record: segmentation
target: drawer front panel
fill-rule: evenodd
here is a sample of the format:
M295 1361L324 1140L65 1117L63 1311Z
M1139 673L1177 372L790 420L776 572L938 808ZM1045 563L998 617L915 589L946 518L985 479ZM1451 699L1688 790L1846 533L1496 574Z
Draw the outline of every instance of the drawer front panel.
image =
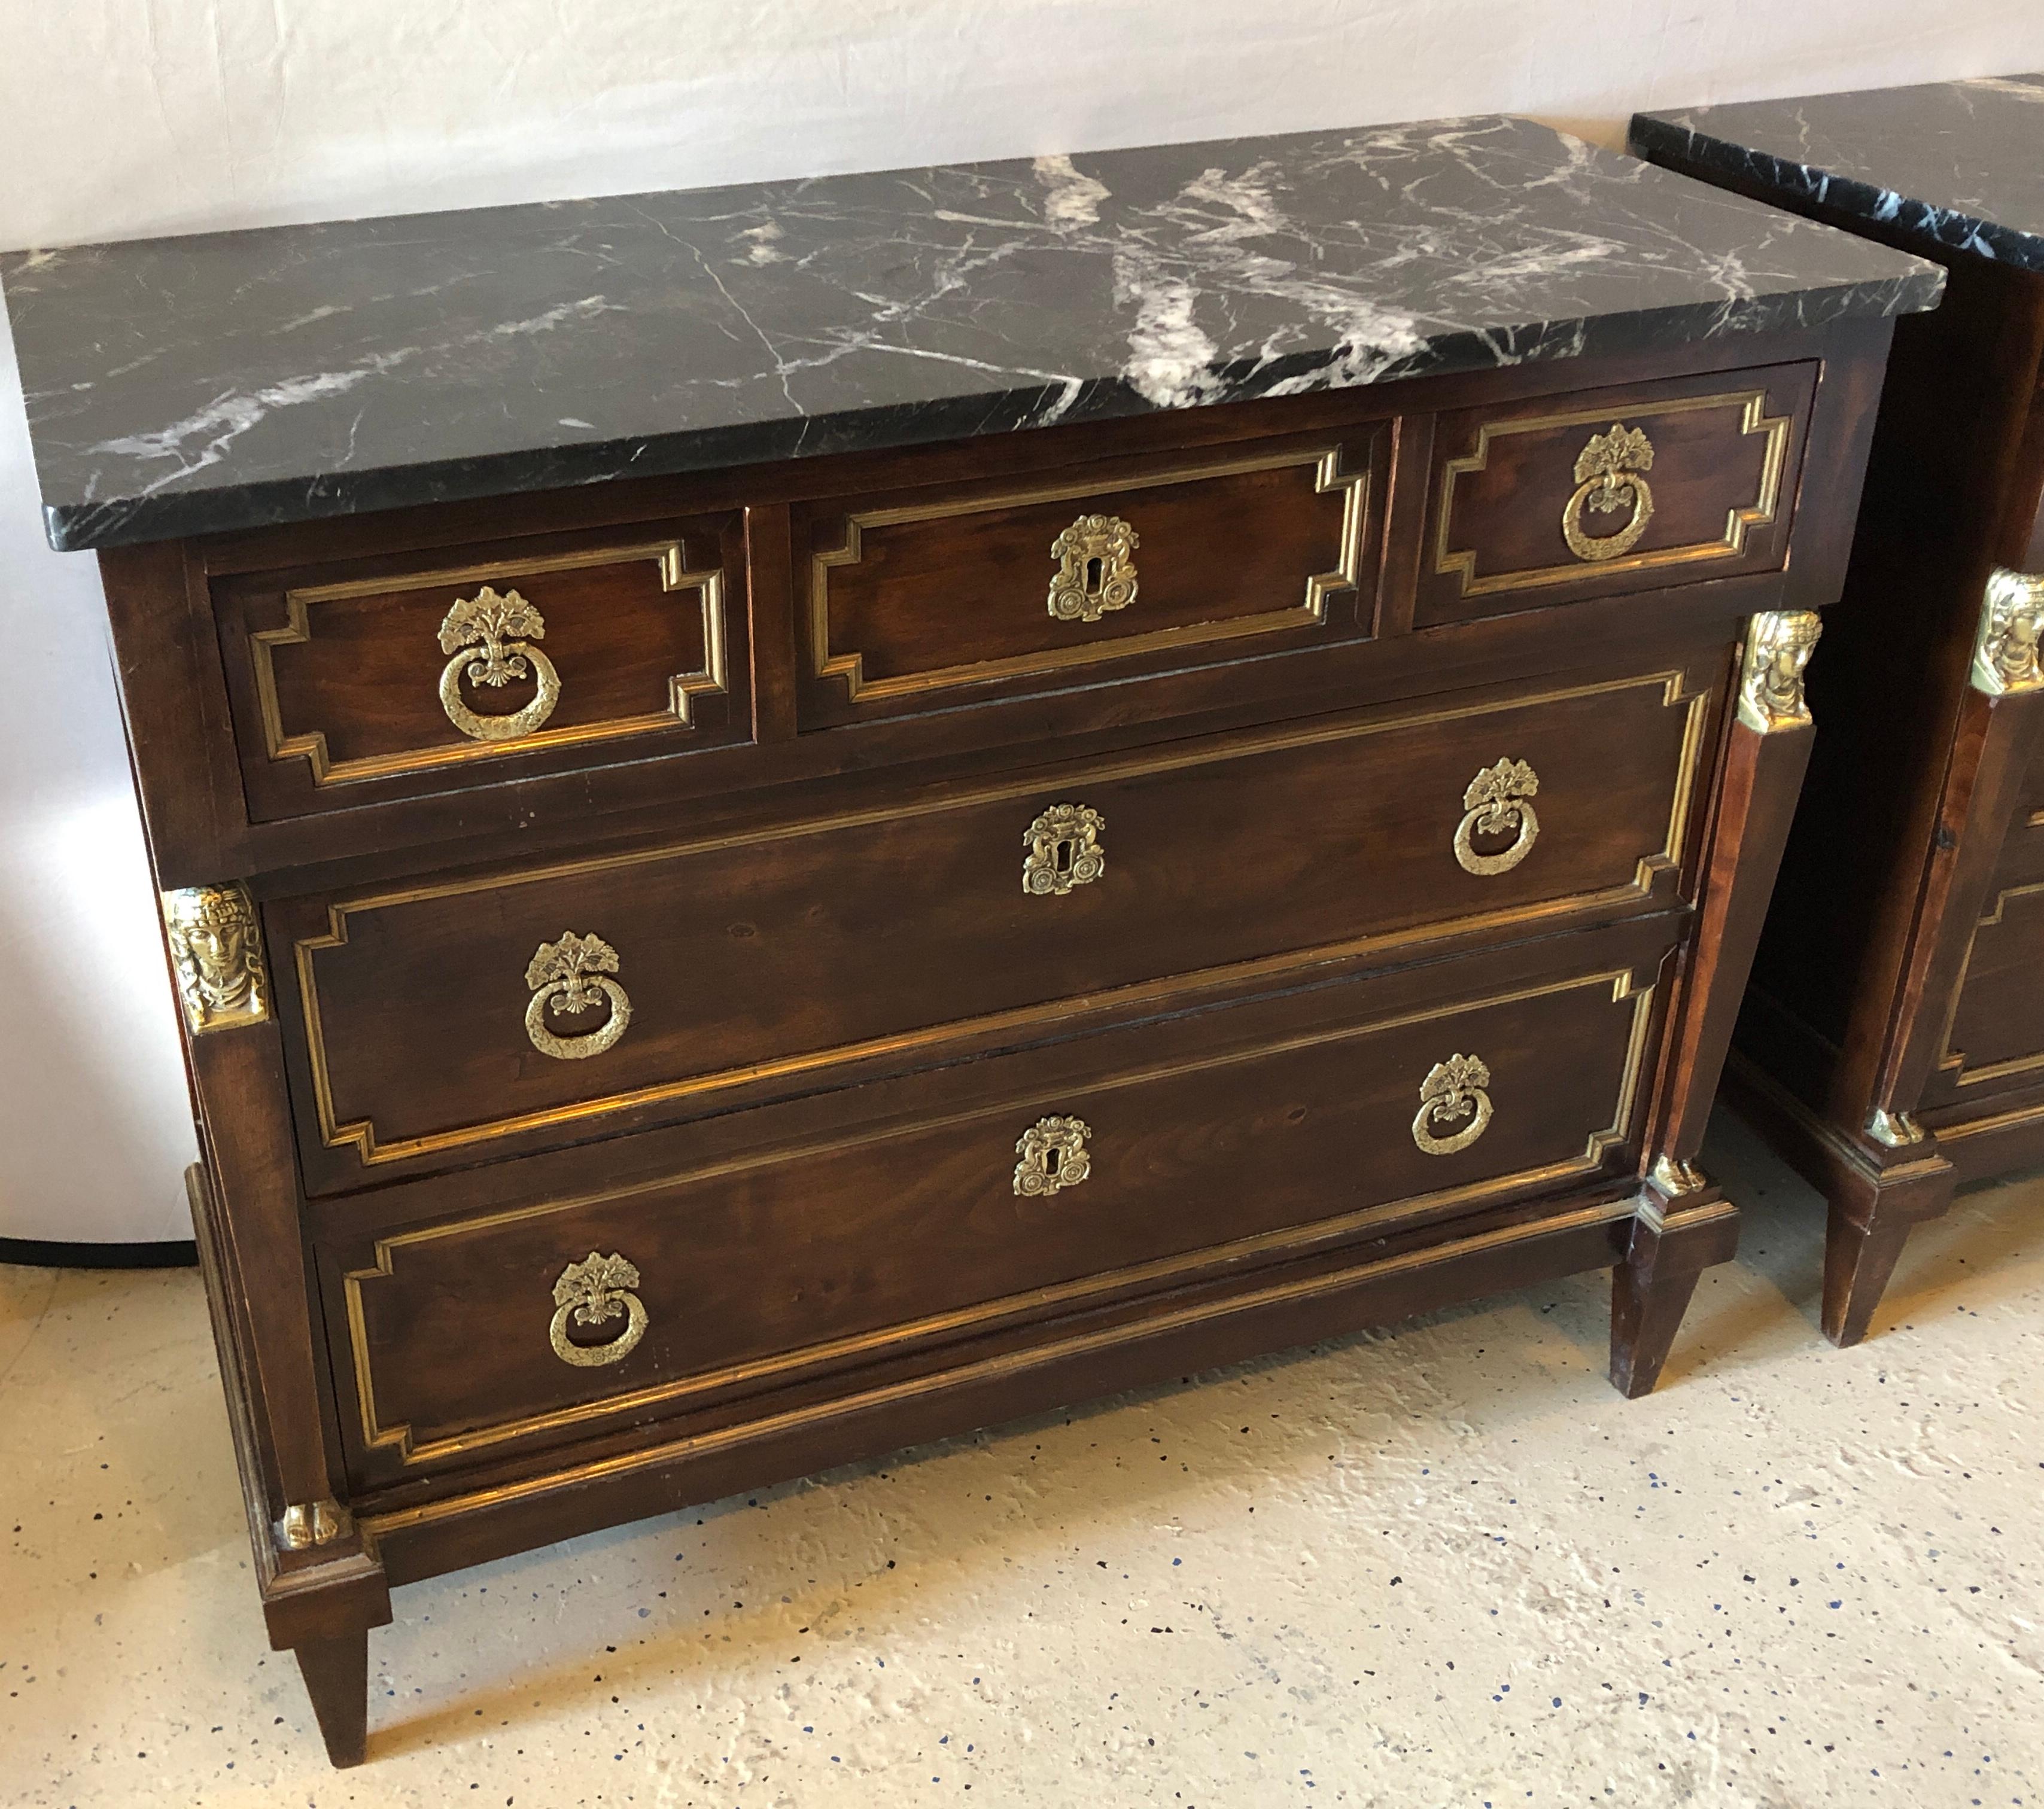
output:
M1666 937L1643 964L1592 938L1545 974L1446 1004L1383 1009L1381 981L1351 982L1209 1014L1245 1020L1218 1042L1219 1024L1153 1024L1121 1035L1124 1069L982 1108L443 1223L328 1242L321 1254L356 1393L357 1462L370 1478L500 1451L510 1441L574 1437L608 1416L666 1413L877 1363L894 1364L975 1335L1179 1285L1218 1269L1271 1261L1632 1166L1631 1136L1654 1037L1654 984ZM1456 993L1452 968L1435 994Z
M1991 900L1988 915L1977 927L1954 1009L1934 1093L1927 1094L1927 1102L1940 1104L2011 1086L2033 1085L2044 1077L2044 881L2001 889Z
M1415 620L1422 624L1498 615L1589 596L1781 569L1787 559L1795 486L1816 380L1816 366L1799 363L1444 414L1436 424L1428 537Z
M1616 915L1670 903L1712 705L1708 680L1664 673L1400 716L1328 718L1101 761L1047 782L1019 778L911 809L764 828L687 846L269 908L271 944L295 970L309 1085L297 1090L309 1186L348 1186L382 1165L471 1161L647 1122L840 1083L849 1064L912 1069L968 1034L1012 1043L1052 1035L1078 1005L1136 1008L1197 977L1235 985L1304 951L1351 954L1451 926L1504 937L1589 906Z
M802 726L817 728L1061 686L1097 676L1126 677L1368 636L1371 630L1385 432L1381 427L1331 440L1217 451L1204 459L1118 463L1089 475L1051 477L1032 486L895 493L806 505L796 517L804 647Z
M742 546L735 516L635 528L600 543L525 552L498 546L361 562L356 566L215 580L213 590L243 770L255 819L333 809L511 778L594 760L678 752L750 739L741 689L745 667Z
M2044 881L2044 747L2041 747L2029 767L2007 835L1996 870L1996 891L2034 881Z

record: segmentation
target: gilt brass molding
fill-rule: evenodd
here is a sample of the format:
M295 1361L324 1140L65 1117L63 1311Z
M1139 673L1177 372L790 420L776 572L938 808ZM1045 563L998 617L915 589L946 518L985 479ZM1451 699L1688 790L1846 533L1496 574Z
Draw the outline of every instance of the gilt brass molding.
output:
M2012 1076L2044 1069L2044 1047L2033 1053L2010 1057L1969 1068L1965 1054L1954 1047L1958 1013L1964 997L1980 931L2001 924L2010 901L2044 899L2044 881L2008 888L1998 893L1987 912L1978 920L1953 989L1947 1009L1938 1068L1957 1087L1967 1087L2001 1081ZM2044 1042L2044 1026L2039 1026L2040 1042Z
M286 1550L298 1550L317 1548L339 1542L353 1533L352 1515L331 1498L308 1504L295 1504L287 1507L276 1527L277 1542Z
M528 965L524 980L532 991L523 1020L528 1039L540 1052L560 1060L584 1059L601 1054L616 1045L632 1022L632 1007L627 993L613 977L620 970L617 951L597 935L578 936L570 931L553 943L540 945ZM546 1024L548 1010L577 1016L600 1004L608 1004L608 1016L594 1031L566 1039L555 1034Z
M1447 1156L1469 1147L1482 1136L1493 1119L1493 1104L1489 1092L1492 1077L1488 1065L1479 1057L1456 1054L1434 1066L1420 1087L1420 1108L1410 1127L1416 1146L1429 1156ZM1466 1117L1471 1122L1443 1136L1437 1127L1454 1123Z
M842 546L812 555L808 611L809 666L816 678L843 680L848 701L891 698L1060 670L1070 667L1324 624L1331 593L1358 589L1370 485L1370 470L1347 471L1342 446L1305 452L1293 451L1188 466L1139 475L847 513ZM1311 470L1316 494L1341 494L1343 507L1334 568L1305 578L1303 601L1296 605L1127 635L1117 634L1001 658L868 679L860 651L832 649L829 604L830 574L862 561L864 530L1293 467ZM1058 616L1055 582L1049 613Z
M1639 552L1631 551L1654 507L1643 480L1634 473L1636 526L1624 550L1584 552L1565 526L1565 543L1578 563L1477 575L1477 548L1450 547L1458 478L1486 470L1493 444L1508 436L1612 422L1608 407L1484 423L1471 453L1443 463L1435 527L1433 567L1437 574L1458 578L1458 595L1466 597L1575 582L1596 577L1740 556L1752 529L1773 523L1778 512L1793 417L1769 417L1765 389L1642 403L1624 413L1632 420L1650 421L1702 410L1739 408L1739 435L1765 435L1755 500L1750 505L1730 506L1720 539ZM1592 447L1585 447L1576 467L1578 488L1563 511L1565 524L1573 520L1601 485L1601 473L1585 471ZM1577 530L1586 545L1600 543Z
M2044 689L2044 659L2040 659L2040 636L2044 636L2044 577L1996 567L1987 582L1970 678L1974 688L1991 697L2027 693Z
M188 1031L194 1035L264 1023L270 1016L269 992L257 915L246 889L239 883L168 891L160 894L162 916L178 991Z
M1028 1128L1014 1146L1017 1160L1012 1173L1012 1193L1018 1197L1047 1197L1082 1184L1090 1176L1091 1158L1087 1146L1092 1131L1085 1120L1067 1116L1046 1116Z
M1116 517L1094 513L1082 515L1053 540L1050 552L1058 567L1051 581L1047 599L1047 612L1054 620L1092 624L1135 601L1139 584L1132 555L1140 539L1128 523Z
M576 1367L601 1366L619 1362L639 1344L650 1323L647 1312L636 1292L642 1282L638 1268L620 1254L605 1255L592 1250L583 1261L568 1264L553 1285L552 1295L556 1307L548 1327L550 1347L559 1359ZM626 1319L624 1327L605 1342L579 1344L567 1335L571 1323L595 1328L621 1315Z
M1702 1189L1709 1185L1707 1176L1692 1162L1665 1152L1656 1158L1648 1173L1654 1187L1671 1200Z
M1747 638L1742 654L1738 716L1742 725L1763 734L1809 728L1812 720L1804 698L1804 670L1821 632L1821 620L1814 611L1762 612L1750 618Z
M1454 835L1453 847L1458 863L1473 876L1493 877L1513 870L1530 854L1539 832L1539 820L1531 801L1539 789L1538 777L1530 763L1505 758L1479 772L1464 792L1464 812ZM1518 834L1511 846L1494 855L1479 855L1473 845L1473 834L1501 835L1516 829Z
M1892 1148L1904 1148L1923 1142L1927 1135L1924 1128L1907 1112L1893 1112L1885 1108L1876 1108L1870 1115L1866 1127L1868 1134L1877 1142Z
M1573 472L1578 485L1563 508L1561 521L1565 543L1577 557L1589 563L1606 563L1628 553L1642 536L1655 510L1653 497L1645 473L1651 468L1655 454L1645 431L1614 422L1606 433L1593 435L1576 461ZM1616 513L1624 510L1630 498L1630 517L1612 535L1596 535L1589 531L1585 512Z
M866 808L830 816L697 838L506 873L430 881L328 903L325 931L295 941L294 952L319 1136L328 1148L353 1148L365 1168L486 1145L499 1139L883 1055L896 1056L976 1035L1024 1029L1067 1016L1071 1003L1062 999L667 1081L442 1131L386 1140L367 1118L341 1120L335 1107L318 982L317 956L348 944L351 917L424 901L503 891L671 858L797 839L819 830L898 821L1000 799L1040 797L1041 781L1026 778L962 787L936 801ZM1666 836L1660 847L1639 857L1631 880L1621 885L1475 912L1109 989L1096 997L1122 1005L1281 974L1304 964L1382 951L1447 933L1527 926L1583 910L1621 906L1651 896L1657 874L1680 868L1707 750L1704 738L1711 693L1689 689L1685 672L1665 670L1536 693L1329 726L1308 722L1279 725L1200 750L1166 744L1088 766L1088 785L1196 767L1259 753L1475 718L1640 689L1658 689L1662 707L1685 712Z
M1198 1271L1322 1246L1362 1232L1450 1216L1498 1198L1595 1173L1632 1131L1651 1050L1655 985L1636 984L1631 968L1604 970L1363 1023L1307 1032L1187 1061L1166 1062L1087 1083L1093 1096L1310 1048L1326 1048L1461 1014L1590 989L1632 1010L1609 1123L1588 1131L1579 1154L1496 1177L1374 1204L1304 1226L1285 1227L1208 1246L663 1381L604 1397L422 1439L407 1421L382 1421L363 1290L394 1277L396 1259L406 1248L613 1204L644 1195L782 1167L790 1161L884 1144L902 1136L997 1120L1002 1112L1055 1102L1022 1099L1007 1107L986 1106L732 1159L656 1178L376 1237L371 1267L348 1271L342 1279L359 1425L368 1450L394 1450L405 1465L432 1462L533 1435L651 1409L726 1389L769 1385L809 1369L894 1354L912 1345L977 1333L1027 1315L1079 1305L1135 1287L1170 1285ZM1634 1182L1607 1216L1631 1215Z
M282 628L251 632L249 638L255 691L267 756L273 763L303 759L318 786L429 772L448 765L694 724L696 698L724 694L728 682L723 570L687 570L683 543L678 540L290 590L285 594L286 621ZM338 761L331 759L324 730L287 730L282 721L275 667L275 649L312 641L317 606L323 602L428 589L463 590L500 580L640 561L656 563L663 592L695 597L701 612L704 658L701 667L670 676L668 706L663 711L572 726L542 726L553 705L530 724L509 734L487 726L521 718L476 716L485 734L466 728L447 700L451 689L459 705L462 669L475 655L451 660L440 681L443 706L463 740L393 753ZM535 664L557 699L560 678L551 661L528 643L520 653L536 657Z

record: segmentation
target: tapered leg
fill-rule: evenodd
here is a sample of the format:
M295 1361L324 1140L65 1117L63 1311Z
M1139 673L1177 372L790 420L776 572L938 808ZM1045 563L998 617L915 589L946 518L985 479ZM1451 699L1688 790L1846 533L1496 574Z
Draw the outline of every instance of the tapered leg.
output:
M1699 1269L1643 1277L1630 1262L1613 1269L1610 1377L1613 1385L1628 1399L1640 1398L1654 1389L1700 1275Z
M361 1764L366 1753L367 1630L305 1642L294 1649L332 1765L343 1769Z
M1821 1322L1826 1337L1842 1349L1863 1340L1911 1228L1949 1211L1958 1177L1935 1133L1900 1120L1914 1135L1897 1142L1877 1139L1869 1132L1852 1133L1820 1117L1779 1081L1751 1062L1740 1062L1733 1070L1738 1109L1826 1199L1828 1208Z
M1869 1227L1854 1225L1840 1205L1833 1204L1829 1212L1821 1321L1825 1335L1840 1349L1854 1346L1866 1335L1872 1316L1891 1278L1915 1219L1897 1216L1877 1217Z
M1613 1269L1610 1374L1613 1385L1628 1399L1640 1398L1655 1388L1703 1269L1731 1259L1737 1250L1739 1212L1709 1181L1685 1166L1673 1178L1683 1191L1666 1194L1658 1180L1650 1181L1632 1230L1627 1260Z

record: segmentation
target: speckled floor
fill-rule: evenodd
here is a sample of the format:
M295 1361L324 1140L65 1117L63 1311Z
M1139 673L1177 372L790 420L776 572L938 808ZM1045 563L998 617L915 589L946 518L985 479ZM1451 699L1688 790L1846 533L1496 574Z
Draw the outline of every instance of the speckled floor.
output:
M399 1592L398 1624L373 1635L371 1763L330 1773L290 1660L266 1650L195 1275L0 1271L0 1800L11 1805L813 1805L987 1801L1035 1809L1234 1809L1281 1803L1900 1805L2044 1804L2044 1179L1965 1196L1950 1219L1919 1232L1869 1344L1840 1354L1815 1335L1820 1218L1812 1196L1733 1128L1711 1157L1750 1210L1742 1258L1706 1278L1659 1393L1628 1406L1604 1383L1604 1284L1590 1277L585 1539Z

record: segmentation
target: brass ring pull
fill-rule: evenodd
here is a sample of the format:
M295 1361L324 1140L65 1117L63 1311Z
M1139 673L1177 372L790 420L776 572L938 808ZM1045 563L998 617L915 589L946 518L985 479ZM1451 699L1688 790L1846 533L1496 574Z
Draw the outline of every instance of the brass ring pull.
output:
M438 695L447 716L459 731L474 739L492 743L513 739L536 732L551 715L560 695L560 678L548 656L533 643L546 632L541 613L513 590L501 596L486 586L472 599L458 599L442 624L438 637L443 651L451 655L440 675ZM536 696L513 713L480 716L469 708L462 694L463 679L474 686L500 688L529 675L536 683Z
M1125 609L1137 595L1138 579L1132 555L1139 538L1128 523L1115 517L1095 513L1081 516L1052 542L1051 555L1059 564L1048 592L1047 613L1058 620L1095 623L1104 613Z
M601 1054L617 1043L632 1020L632 1005L623 988L608 976L620 970L617 951L597 935L578 936L571 931L554 943L540 945L527 970L526 982L534 990L525 1010L524 1024L530 1041L542 1054L563 1060L582 1059ZM566 1039L554 1033L545 1021L548 1008L568 1015L579 1015L601 1002L608 1003L609 1017L597 1030Z
M1655 509L1652 494L1643 473L1652 467L1654 450L1643 431L1614 423L1607 433L1593 436L1576 461L1574 474L1578 484L1562 510L1561 527L1566 545L1578 558L1593 563L1610 560L1629 552L1642 536ZM1631 517L1616 533L1599 536L1587 532L1585 511L1615 514L1624 507L1629 494Z
M1454 852L1462 869L1477 876L1495 876L1512 870L1527 857L1539 833L1539 823L1531 800L1538 792L1538 776L1527 762L1501 758L1493 766L1481 770L1466 790L1463 799L1465 811L1454 837ZM1516 827L1518 837L1508 848L1491 855L1477 853L1472 838L1477 831L1491 836L1505 834Z
M1414 1142L1423 1152L1433 1156L1449 1156L1470 1146L1482 1135L1492 1120L1494 1108L1487 1089L1492 1079L1487 1065L1479 1058L1457 1054L1434 1066L1420 1088L1421 1107L1411 1127ZM1434 1127L1453 1123L1473 1114L1473 1121L1447 1135L1438 1135Z
M1074 1116L1045 1116L1024 1133L1015 1146L1019 1159L1013 1171L1013 1193L1020 1197L1047 1196L1085 1181L1090 1172L1090 1158L1085 1144L1092 1132L1085 1122Z
M647 1309L635 1291L641 1284L636 1267L620 1254L602 1255L593 1250L584 1261L569 1265L557 1279L551 1291L557 1306L549 1325L549 1343L557 1358L578 1367L606 1365L620 1361L640 1343L649 1323ZM577 1344L567 1336L570 1323L596 1327L623 1312L626 1324L614 1337L602 1343Z
M1062 896L1100 878L1105 870L1105 853L1100 840L1105 825L1103 816L1084 805L1066 803L1053 805L1037 816L1023 837L1027 852L1022 870L1022 889L1030 896Z

